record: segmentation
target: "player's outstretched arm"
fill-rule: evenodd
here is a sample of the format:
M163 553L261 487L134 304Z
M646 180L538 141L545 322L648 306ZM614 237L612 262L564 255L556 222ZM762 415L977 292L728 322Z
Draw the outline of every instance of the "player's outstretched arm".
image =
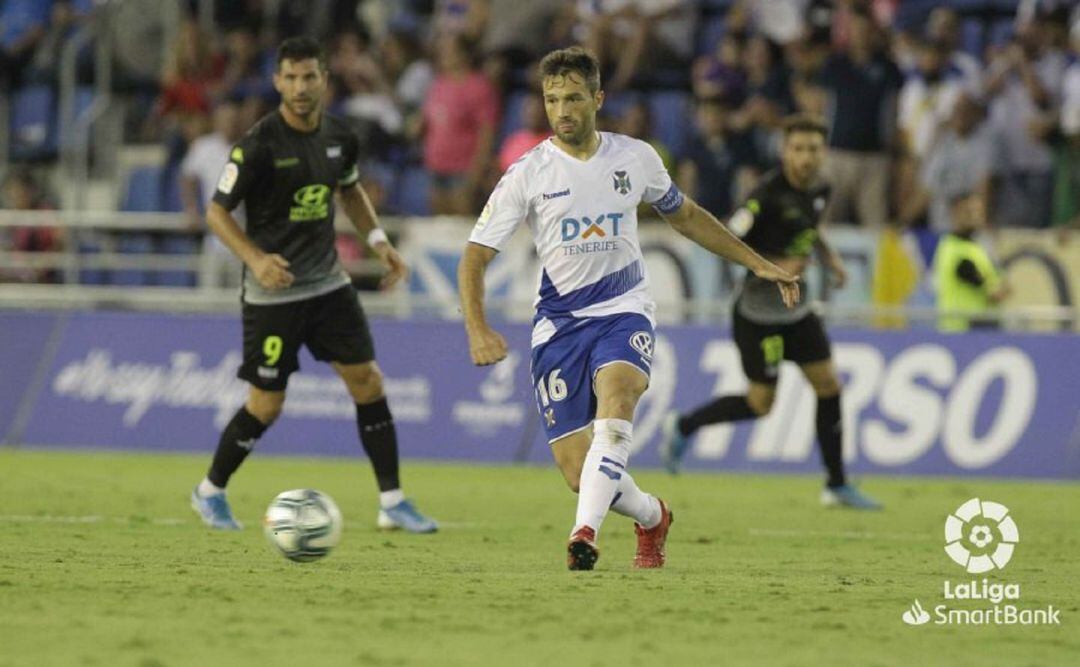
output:
M359 234L375 252L386 269L386 273L380 282L380 289L387 289L408 277L409 269L401 256L390 242L386 234L379 225L376 213L366 193L358 183L354 183L339 190L338 199L344 212Z
M662 214L666 221L678 232L714 254L736 262L746 267L759 277L777 283L785 304L789 307L795 306L799 299L798 278L762 257L732 233L712 215L700 207L689 197L684 195L683 204L672 213Z
M282 255L265 253L255 245L239 225L228 210L217 202L211 202L207 211L207 223L209 227L236 256L247 265L260 285L267 289L282 289L292 284L294 276L288 269L289 263Z
M476 243L468 242L458 268L459 291L472 360L474 364L482 366L494 364L506 357L508 352L507 344L503 336L491 328L487 323L483 305L484 293L484 276L487 266L497 253L495 249Z

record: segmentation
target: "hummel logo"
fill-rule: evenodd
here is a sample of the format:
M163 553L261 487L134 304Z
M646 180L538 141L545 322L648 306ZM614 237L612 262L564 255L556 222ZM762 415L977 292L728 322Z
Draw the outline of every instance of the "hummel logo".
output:
M568 188L561 191L556 192L552 193L545 193L542 195L544 200L548 200L570 195L570 189Z

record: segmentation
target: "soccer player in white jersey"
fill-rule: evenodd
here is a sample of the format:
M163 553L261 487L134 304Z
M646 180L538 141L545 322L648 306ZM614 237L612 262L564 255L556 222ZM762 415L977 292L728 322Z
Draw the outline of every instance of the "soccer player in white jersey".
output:
M674 186L657 153L646 143L623 135L596 132L594 120L604 100L596 57L580 47L550 52L540 64L544 105L555 136L537 146L510 167L494 190L471 235L459 267L459 283L472 360L477 365L493 365L507 356L507 341L486 323L483 304L485 267L524 221L528 223L543 268L532 340L532 373L538 406L556 462L571 489L579 494L576 516L568 546L568 565L571 570L592 570L598 558L597 535L609 509L634 519L638 541L634 564L637 568L661 568L665 561L664 545L673 514L663 501L640 490L626 469L631 448L633 411L648 384L653 348L654 311L637 234L636 208L641 201L652 204L676 231L716 254L745 265L758 276L777 283L786 304L793 305L799 299L797 278L759 256Z

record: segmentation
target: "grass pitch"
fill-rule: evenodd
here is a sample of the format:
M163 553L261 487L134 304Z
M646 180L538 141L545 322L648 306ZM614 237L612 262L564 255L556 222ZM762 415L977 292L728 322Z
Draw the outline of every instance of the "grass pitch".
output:
M1069 484L867 478L862 486L888 504L883 513L863 514L819 508L817 478L634 473L641 486L670 500L676 515L664 571L637 572L630 565L635 541L630 520L612 515L603 527L599 568L591 573L566 572L563 549L576 504L553 468L405 464L406 491L445 526L433 537L379 533L374 528L376 495L366 460L317 461L253 456L234 480L230 494L236 514L248 527L237 534L205 530L188 507L188 495L210 457L0 450L0 666L93 665L150 667L184 665L811 665L1080 665L1080 486ZM1020 606L1061 608L1061 626L906 626L900 615L917 597L928 610L941 603L943 582L973 579L943 553L943 518L974 495L1006 504L1019 527L1022 538L1009 565L990 580L1021 583ZM335 498L347 519L342 545L322 562L294 565L270 550L258 520L274 494L296 486L318 488ZM986 608L985 601L958 601L955 608Z

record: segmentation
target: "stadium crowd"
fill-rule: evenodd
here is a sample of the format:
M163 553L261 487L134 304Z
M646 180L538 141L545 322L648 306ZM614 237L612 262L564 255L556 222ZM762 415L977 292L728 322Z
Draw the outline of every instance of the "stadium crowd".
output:
M204 30L192 2L158 76L117 75L117 85L132 100L125 140L165 144L167 157L152 207L187 212L194 229L232 142L277 103L271 80L276 42L296 34L318 35L327 46L331 112L350 118L363 140L362 180L381 213L474 215L506 167L549 134L535 76L535 63L547 50L579 42L599 55L605 70L602 128L646 139L658 150L681 187L719 217L726 217L763 172L777 165L780 122L797 110L823 114L830 128L828 174L834 192L827 218L832 223L948 230L950 202L975 194L991 225L1002 227L1080 226L1080 8L1067 0L775 0L577 0L325 0L215 2L214 31ZM0 84L12 99L30 87L56 87L59 45L94 8L90 0L0 0ZM47 205L30 169L56 156L47 150L24 156L30 167L11 168L2 206ZM31 244L58 243L57 236L23 235Z

